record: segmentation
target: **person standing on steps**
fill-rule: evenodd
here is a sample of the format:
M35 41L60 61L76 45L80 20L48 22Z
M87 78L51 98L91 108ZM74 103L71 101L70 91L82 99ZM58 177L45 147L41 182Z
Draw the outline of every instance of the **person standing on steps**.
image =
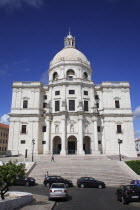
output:
M45 177L48 177L48 170L45 175Z
M55 162L54 157L52 154L51 163L52 161Z

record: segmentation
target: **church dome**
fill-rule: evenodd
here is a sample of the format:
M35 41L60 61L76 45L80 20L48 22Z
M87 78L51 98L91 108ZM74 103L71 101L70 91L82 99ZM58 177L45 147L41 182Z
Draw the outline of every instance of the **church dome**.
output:
M71 47L71 48L66 47L68 48L65 48L56 54L53 59L51 63L53 65L63 60L66 61L80 61L88 65L89 65L89 61L87 59L85 55L75 48Z
M64 39L65 46L61 51L56 54L51 62L51 66L58 63L58 62L63 61L79 61L89 66L90 66L90 62L89 62L84 54L75 48L75 37L74 39L70 33L69 34L65 39L65 41Z

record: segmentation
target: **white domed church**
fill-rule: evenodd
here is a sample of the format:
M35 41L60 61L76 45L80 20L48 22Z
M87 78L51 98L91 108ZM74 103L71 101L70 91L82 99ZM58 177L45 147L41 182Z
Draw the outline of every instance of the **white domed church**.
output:
M121 154L128 156L136 156L135 143L134 145L133 115L131 107L130 92L130 86L128 82L103 82L97 85L92 81L92 70L89 61L83 53L76 49L75 44L75 37L74 39L70 33L64 40L64 48L56 54L50 64L48 72L49 78L49 84L45 85L40 82L14 82L13 84L12 103L10 115L10 123L9 138L8 153L12 155L25 154L25 150L28 150L28 154L32 154L33 143L34 145L34 154L55 154L66 155L73 154L77 155L96 154L118 155L119 151L119 146L118 141L122 139L121 148Z

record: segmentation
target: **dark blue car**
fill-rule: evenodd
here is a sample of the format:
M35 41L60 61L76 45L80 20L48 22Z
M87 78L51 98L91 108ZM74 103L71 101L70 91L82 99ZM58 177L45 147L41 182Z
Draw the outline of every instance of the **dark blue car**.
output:
M140 180L133 180L129 183L132 184L136 185L140 187Z

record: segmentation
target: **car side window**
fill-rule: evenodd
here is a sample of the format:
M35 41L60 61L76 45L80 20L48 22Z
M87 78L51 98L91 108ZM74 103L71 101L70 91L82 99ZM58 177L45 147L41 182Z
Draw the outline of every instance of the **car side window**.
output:
M88 179L91 181L95 181L95 179L91 178Z
M130 183L130 184L134 184L134 180L133 179Z

